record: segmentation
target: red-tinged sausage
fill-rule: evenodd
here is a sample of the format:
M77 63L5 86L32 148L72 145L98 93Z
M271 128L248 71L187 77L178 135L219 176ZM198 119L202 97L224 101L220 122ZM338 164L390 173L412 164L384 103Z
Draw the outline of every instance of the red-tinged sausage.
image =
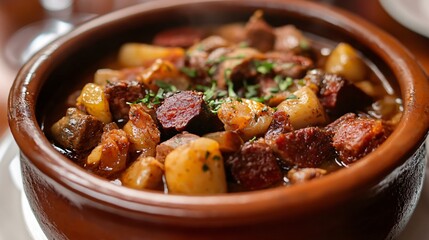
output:
M154 45L170 47L180 47L187 48L191 46L195 43L200 41L204 36L206 32L201 29L186 27L181 27L179 28L175 28L166 30L159 33L154 37L153 42Z
M323 73L319 71L311 71L304 77L308 80L315 82L319 82L318 84L320 88L319 97L321 103L327 112L331 117L336 118L348 112L350 112L365 109L363 108L367 106L372 103L372 98L345 78L335 74Z
M269 142L276 139L280 134L288 133L293 131L293 128L289 120L289 118L286 112L282 111L277 111L273 114L273 118L268 130L265 135L265 139L268 143Z
M314 127L308 127L287 133L278 135L271 145L276 152L285 163L299 167L317 167L325 162L334 160L336 156L335 151L332 145L330 135L320 128Z
M340 160L346 163L352 163L368 154L374 150L387 139L391 132L391 128L381 120L374 119L363 117L359 117L354 114L347 114L325 127L327 131L332 134L333 145L339 154Z
M140 82L134 81L113 81L115 82L110 82L106 85L105 89L105 93L106 97L109 102L109 106L111 114L112 114L113 120L128 120L128 113L130 108L127 102L133 102L144 97L144 90Z
M281 181L283 177L283 175L276 161L276 158L273 152L269 146L263 142L258 141L256 142L248 142L243 145L240 151L229 157L226 161L226 167L230 172L235 181L245 189L250 190L261 189L266 188Z
M166 98L164 101L156 111L156 115L159 122L166 133L186 131L193 133L205 133L210 131L219 126L218 120L217 116L210 112L203 99L203 95L201 92L191 91L183 91L174 94Z

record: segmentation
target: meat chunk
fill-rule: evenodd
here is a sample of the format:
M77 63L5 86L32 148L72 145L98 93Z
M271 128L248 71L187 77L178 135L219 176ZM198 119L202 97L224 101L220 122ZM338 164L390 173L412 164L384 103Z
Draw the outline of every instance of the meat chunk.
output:
M305 167L317 167L325 162L334 160L336 156L335 151L332 145L330 135L321 129L316 127L308 127L287 133L278 135L270 144L275 151L286 164L295 165L302 168Z
M171 138L166 141L163 142L156 146L156 158L159 162L164 163L166 156L175 149L199 138L199 136L197 135L186 132L184 132L178 134Z
M287 177L289 180L291 184L301 183L306 182L313 179L319 178L326 174L327 172L326 170L318 168L300 168L296 169L292 169L288 172Z
M154 37L153 42L154 45L169 47L180 47L187 48L191 46L195 43L200 41L206 34L204 30L198 28L184 27L180 27L178 28L174 28L165 30L160 32Z
M374 119L363 117L359 117L352 113L343 116L327 126L326 129L332 135L333 145L339 154L340 160L346 163L352 163L371 152L387 139L391 132L391 128L381 120Z
M274 76L280 76L284 78L288 77L295 78L302 78L308 70L314 66L313 61L306 57L289 54L274 52L263 55L255 55L242 60L240 63L230 67L231 71L230 79L234 82L240 82L244 80L253 81L259 80L260 82L266 80L267 76L274 78Z
M125 131L118 129L116 123L110 123L105 126L101 141L99 145L93 149L87 159L85 167L91 169L101 176L112 177L124 170L126 167L127 160L130 143L126 135Z
M203 95L201 92L191 91L183 91L174 94L171 96L166 98L164 101L156 111L156 115L161 125L168 135L169 132L175 132L187 131L195 133L205 133L219 126L217 117L209 111L207 106L203 99Z
M361 110L372 102L372 98L369 96L359 88L344 78L338 75L334 74L324 73L311 71L305 78L311 81L315 82L320 81L319 84L320 89L319 96L320 101L328 114L332 117L336 118L348 112L359 110Z
M160 132L155 121L149 113L147 113L151 111L145 106L140 104L132 104L130 108L129 115L129 120L122 129L127 133L128 138L131 143L130 150L140 152L140 155L143 157L155 156L155 149L157 145L160 141Z
M265 141L269 142L277 138L279 135L294 131L293 130L293 128L286 112L282 111L277 111L273 114L273 118L267 132L266 131L265 137Z
M265 21L262 17L262 11L256 11L254 15L250 19L246 25L245 30L246 38L249 46L257 49L262 52L266 52L272 50L275 42L275 38L274 29L268 24Z
M112 82L109 82L106 86L104 91L109 104L110 111L114 120L128 120L128 113L130 108L127 102L133 102L144 97L144 90L142 86L139 82L135 81L116 81Z
M276 161L276 157L270 147L262 141L256 142L248 142L243 145L240 151L229 157L226 162L226 166L229 171L236 182L248 190L262 189L268 187L281 181L283 176L279 166Z
M69 108L66 113L67 114L52 126L51 131L52 135L56 142L60 144L63 147L75 151L85 151L89 150L93 148L97 145L100 140L103 130L103 123L92 116L86 114L75 108Z

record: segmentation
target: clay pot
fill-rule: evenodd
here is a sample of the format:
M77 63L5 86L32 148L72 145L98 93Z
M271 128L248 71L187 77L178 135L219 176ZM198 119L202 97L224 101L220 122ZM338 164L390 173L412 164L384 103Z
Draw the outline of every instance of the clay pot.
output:
M304 1L256 0L240 1L236 0L196 1L154 1L127 8L89 21L47 47L33 57L20 71L12 88L9 101L9 119L12 132L21 150L21 163L25 190L33 210L43 230L50 239L268 239L380 239L397 237L413 211L422 188L425 163L423 143L429 127L429 83L421 69L407 50L397 41L386 33L352 14L333 8ZM154 33L163 28L181 25L221 24L238 21L245 21L256 9L263 9L268 22L277 25L291 23L309 33L329 39L335 42L346 41L358 49L380 69L393 86L397 86L404 105L404 113L401 121L390 137L375 151L349 168L345 168L315 181L289 187L281 187L258 191L211 196L189 196L167 195L157 192L134 190L115 185L85 171L57 151L48 140L43 131L45 114L56 108L70 89L78 89L83 81L81 77L90 75L100 61L114 53L123 42L150 40Z

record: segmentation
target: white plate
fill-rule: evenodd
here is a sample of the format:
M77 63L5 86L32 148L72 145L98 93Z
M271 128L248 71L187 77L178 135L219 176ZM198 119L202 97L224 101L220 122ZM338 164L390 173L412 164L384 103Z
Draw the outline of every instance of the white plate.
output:
M384 9L397 21L406 27L410 29L427 37L429 37L429 0L379 0Z
M0 200L0 240L7 240L11 239L16 240L45 240L47 239L40 227L30 207L27 199L22 189L22 183L19 160L18 148L10 133L8 131L0 142L0 191L1 195ZM429 228L426 226L429 221L429 166L426 172L426 177L422 194L413 216L399 239L402 240L412 240L429 239ZM429 138L427 138L427 146L429 152Z

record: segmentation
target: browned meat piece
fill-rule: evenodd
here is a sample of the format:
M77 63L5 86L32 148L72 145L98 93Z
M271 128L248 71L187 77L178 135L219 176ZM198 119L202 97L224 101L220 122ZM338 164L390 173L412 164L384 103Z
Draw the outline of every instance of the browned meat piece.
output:
M248 80L252 81L259 80L261 85L266 78L268 76L272 78L277 75L284 78L288 77L295 78L302 78L308 70L313 67L313 61L306 57L276 52L272 52L264 55L257 55L243 60L238 64L232 67L230 78L233 82L240 82L244 80Z
M75 108L68 108L66 115L57 122L52 126L51 131L52 135L56 142L60 144L63 147L75 151L85 151L89 150L93 148L97 145L100 140L103 130L103 123L92 116L84 113L80 111Z
M245 26L246 39L250 47L257 49L262 52L266 52L272 50L275 42L275 38L274 29L268 24L265 21L262 17L262 11L256 11L254 15L253 15Z
M292 25L287 25L275 29L276 40L274 48L276 51L293 52L298 54L309 49L310 47L310 42L302 33L302 32Z
M153 43L154 45L170 47L182 47L187 48L191 46L195 43L200 41L206 34L202 29L187 27L181 27L179 28L174 28L159 32L154 38Z
M144 97L144 90L140 82L134 81L113 81L115 82L110 82L106 85L105 89L105 93L106 97L109 102L109 107L114 121L121 120L128 120L128 113L130 108L127 102L133 102Z
M301 183L309 181L313 179L319 178L326 174L327 172L326 170L318 168L303 168L299 169L292 169L287 173L287 177L289 180L291 184Z
M314 68L314 63L310 58L298 55L288 53L272 52L266 54L265 57L271 60L274 64L273 71L278 75L285 77L298 78L303 78L306 73L309 69Z
M336 118L348 112L352 112L355 111L360 110L372 103L372 98L360 89L350 82L344 78L340 76L335 74L331 74L327 73L323 74L319 71L311 71L305 78L313 82L320 81L319 85L320 87L319 98L321 103L327 112L331 117Z
M228 47L230 43L223 38L218 36L210 36L188 49L187 54L185 65L190 69L192 69L195 73L192 79L196 84L200 84L202 85L209 84L211 81L210 75L214 75L214 73L208 71L213 65L216 60L221 58L231 50Z
M226 161L226 167L230 172L235 181L246 189L249 190L261 189L266 188L281 181L283 177L283 175L277 163L275 155L269 146L261 140L256 142L246 142L238 152L230 156Z
M238 151L243 143L243 141L239 134L235 132L229 131L220 131L222 132L217 132L209 133L203 136L204 137L212 139L218 142L219 144L220 151L224 153L232 153Z
M325 162L334 160L336 156L335 151L332 145L330 135L321 129L316 127L308 127L291 132L279 135L272 141L268 142L275 151L286 164L293 165L300 167L317 167Z
M131 144L130 151L134 151L139 152L142 157L155 156L155 149L157 145L160 141L160 132L157 127L156 121L154 119L150 114L151 110L147 106L140 104L132 104L130 108L129 115L129 121L124 125L123 129L127 134L127 136Z
M156 146L156 158L159 162L164 163L166 156L175 149L199 138L199 136L197 135L186 132L184 132L178 134L171 138L163 142Z
M280 134L288 133L293 131L293 128L289 120L289 117L286 112L282 111L276 111L273 116L273 118L268 130L265 135L265 139L267 142L271 142L271 141L276 139Z
M128 156L128 152L130 143L127 137L125 132L121 129L117 129L117 125L114 123L108 123L104 129L100 144L94 148L88 157L85 167L93 170L99 175L107 177L114 176L124 170L126 166Z
M178 131L179 132L184 130L195 133L205 133L219 128L220 122L216 115L215 115L209 111L207 106L203 99L203 95L201 92L191 91L184 91L173 94L172 96L166 98L164 101L156 111L157 118L167 134Z
M385 124L384 124L382 120L374 119L363 117L358 117L354 114L350 113L343 116L327 126L326 130L333 135L332 139L333 141L333 145L339 154L341 160L346 163L352 163L371 152L387 139L391 132L391 128Z

